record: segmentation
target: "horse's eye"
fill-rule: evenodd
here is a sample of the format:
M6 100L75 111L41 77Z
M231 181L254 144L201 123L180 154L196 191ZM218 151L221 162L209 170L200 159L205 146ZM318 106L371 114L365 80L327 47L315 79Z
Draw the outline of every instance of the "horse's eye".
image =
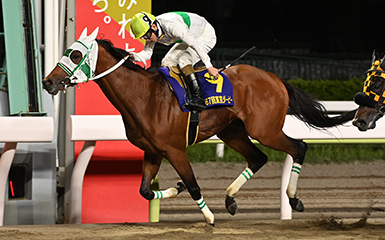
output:
M79 51L74 51L70 54L70 58L73 63L78 64L82 58L82 53Z
M371 87L374 89L378 89L382 86L382 82L380 81L374 81L373 83L372 81Z

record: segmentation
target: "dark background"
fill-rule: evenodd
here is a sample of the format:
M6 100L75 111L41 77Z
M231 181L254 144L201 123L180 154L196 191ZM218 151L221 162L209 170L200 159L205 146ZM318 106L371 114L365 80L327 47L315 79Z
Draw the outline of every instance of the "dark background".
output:
M285 48L296 48L307 49L310 54L329 54L360 55L370 58L372 51L383 52L385 48L385 0L365 0L360 1L354 0L350 1L342 0L306 0L268 0L264 1L242 0L195 0L191 1L155 0L152 3L152 11L155 16L165 12L174 11L185 11L194 12L206 18L216 29L218 40L216 47L223 48L227 47L234 48L248 48L254 45L261 49L266 48L274 49Z

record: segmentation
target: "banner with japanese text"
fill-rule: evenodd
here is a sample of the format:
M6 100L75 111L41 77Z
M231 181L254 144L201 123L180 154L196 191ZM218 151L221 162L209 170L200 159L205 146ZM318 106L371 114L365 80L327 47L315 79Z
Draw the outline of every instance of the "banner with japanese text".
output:
M85 27L87 27L89 35L95 28L99 27L99 33L98 38L108 39L113 43L115 47L121 48L129 52L140 52L144 46L144 40L135 40L131 34L129 27L129 23L133 15L138 12L143 11L151 12L151 0L76 0L76 36L79 37ZM76 114L119 114L108 101L94 83L88 83L86 84L80 84L76 92ZM150 67L150 60L146 65Z
M82 211L82 223L107 223L130 222L149 222L149 202L139 194L142 173L143 151L134 146L128 141L98 141L87 169L83 184ZM130 33L129 24L133 15L140 11L151 12L151 0L76 0L76 36L79 37L86 26L89 34L99 26L99 33L97 38L107 39L111 41L115 47L123 49L129 52L140 52L144 46L144 40L134 40ZM109 101L95 82L90 82L77 85L75 96L75 115L118 115L119 113ZM79 154L83 143L75 142L75 157ZM129 81L126 88L130 88Z

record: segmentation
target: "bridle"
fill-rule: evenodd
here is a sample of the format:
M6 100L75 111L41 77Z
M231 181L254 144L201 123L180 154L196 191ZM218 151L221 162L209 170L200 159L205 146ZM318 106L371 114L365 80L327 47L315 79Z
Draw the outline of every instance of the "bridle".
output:
M61 60L56 64L66 72L68 76L66 76L64 80L60 82L64 87L65 90L68 87L74 86L78 84L102 78L114 71L122 65L128 59L133 56L141 61L144 65L144 69L146 69L147 65L145 60L141 58L138 54L134 53L129 53L124 57L117 63L112 67L101 73L95 76L94 75L96 67L96 63L98 59L98 45L95 39L98 32L98 28L91 34L87 37L87 29L85 28L83 32L77 41L72 44L65 52ZM79 51L82 55L82 59L76 65L71 59L71 53L75 51ZM65 81L69 79L69 82Z
M385 71L381 68L382 60L377 60L373 62L372 66L367 72L367 77L364 83L363 90L363 91L367 96L372 97L374 101L378 102L385 103L385 91L380 95L370 90L369 87L373 78L375 77L379 77L382 79L380 80L385 80Z
M355 102L360 105L363 105L371 107L376 108L379 115L384 115L385 113L385 105L380 106L382 107L377 108L376 105L379 104L385 104L385 90L380 94L378 94L371 90L370 87L373 78L377 77L381 79L381 81L385 81L385 72L382 68L381 66L385 58L385 57L380 60L375 60L372 62L372 66L367 72L367 77L363 85L363 94L361 93L357 93L355 97Z

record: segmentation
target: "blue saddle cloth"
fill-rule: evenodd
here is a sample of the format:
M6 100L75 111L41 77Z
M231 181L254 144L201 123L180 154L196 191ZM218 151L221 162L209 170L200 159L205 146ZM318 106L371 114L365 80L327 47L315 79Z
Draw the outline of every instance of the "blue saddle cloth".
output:
M215 106L234 106L233 93L233 89L232 85L227 76L221 73L219 78L215 80L208 79L210 75L206 69L205 70L197 72L202 90L204 94L204 97L207 108ZM177 71L175 69L167 67L161 67L157 70L165 76L168 81L170 87L176 96L182 111L186 112L190 110L183 108L183 104L184 105L188 99L187 95L185 91L185 83L180 78Z

